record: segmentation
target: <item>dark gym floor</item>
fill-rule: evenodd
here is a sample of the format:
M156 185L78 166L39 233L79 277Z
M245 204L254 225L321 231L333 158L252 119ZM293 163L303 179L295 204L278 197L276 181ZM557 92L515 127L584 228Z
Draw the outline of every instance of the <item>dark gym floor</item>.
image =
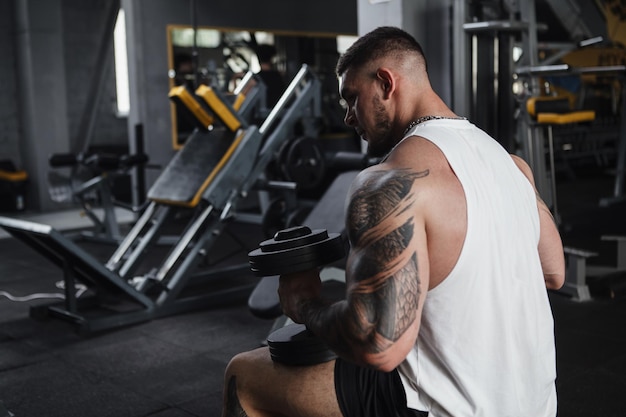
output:
M272 322L254 317L248 310L245 298L228 305L167 317L89 337L78 336L68 324L56 320L38 321L29 317L29 306L50 303L50 299L16 302L0 295L0 416L33 417L146 416L171 417L219 415L223 372L228 361L235 353L258 346L270 329ZM581 303L557 293L550 293L556 323L559 417L595 416L623 417L626 413L623 397L626 387L626 298L619 287L626 278L614 277L610 280L594 282L592 301ZM580 177L575 181L564 180L559 186L559 200L564 242L568 245L602 252L596 262L611 262L613 254L599 242L602 234L626 234L626 205L622 203L599 209L597 202L612 193L613 178L594 172ZM12 238L0 239L0 289L18 297L36 293L59 293L54 283L62 279L61 271L43 259L30 248ZM111 248L106 245L90 243L83 247L105 260ZM253 247L259 242L254 232L247 226L235 231Z

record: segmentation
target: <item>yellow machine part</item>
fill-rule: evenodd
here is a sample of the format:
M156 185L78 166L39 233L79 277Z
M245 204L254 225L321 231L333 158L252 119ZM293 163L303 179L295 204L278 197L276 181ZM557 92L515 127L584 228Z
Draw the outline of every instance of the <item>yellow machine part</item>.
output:
M612 41L620 44L626 47L626 26L623 19L623 0L595 0L599 8L603 11L607 24L607 32L608 36Z
M245 100L246 97L245 94L241 93L236 97L232 107L236 111L238 111Z
M539 96L535 97L530 97L526 102L526 109L529 115L536 117L538 113L544 112L555 113L565 113L570 111L570 103L569 98L557 96Z
M595 111L591 110L582 110L580 111L575 111L568 113L561 114L557 113L541 113L537 114L537 123L542 124L549 124L560 125L565 124L576 123L589 122L595 120Z
M28 176L26 172L27 171L19 171L11 172L3 170L0 170L0 180L11 182L19 182L27 180Z
M169 95L170 99L184 106L207 128L213 124L214 120L202 107L184 86L178 86L171 89Z
M241 127L241 122L222 101L211 87L205 85L201 85L196 89L195 94L203 99L216 116L221 119L228 129L234 132Z

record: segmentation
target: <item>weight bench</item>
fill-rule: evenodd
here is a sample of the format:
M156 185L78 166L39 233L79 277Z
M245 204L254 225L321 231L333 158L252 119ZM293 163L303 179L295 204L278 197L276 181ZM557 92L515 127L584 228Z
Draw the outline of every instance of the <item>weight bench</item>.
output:
M324 229L331 233L345 233L345 217L344 206L349 187L359 171L348 171L338 175L302 223L302 225L307 226L312 230L319 229ZM261 279L248 298L248 306L253 315L265 319L275 319L274 324L270 333L288 323L288 319L283 315L277 292L279 276L268 276ZM323 282L323 295L330 300L338 300L345 297L345 259L320 270L320 275Z
M587 265L587 260L598 255L598 253L569 247L564 247L564 252L566 256L566 272L565 283L560 291L569 295L576 301L587 301L592 300L587 282L587 277L599 278L626 271L626 236L603 235L600 240L607 241L612 241L616 242L616 262L615 266Z
M129 175L131 170L137 170L138 175L142 175L149 157L141 151L131 155L120 155L98 152L94 153L62 154L52 154L49 159L49 165L56 170L48 172L48 185L50 197L53 201L61 203L73 202L77 203L82 207L84 215L88 217L93 223L93 229L72 234L72 238L90 240L107 243L119 243L123 238L115 211L116 207L120 207L135 213L140 211L141 207L134 207L130 204L117 201L113 194L113 182L117 179ZM101 218L95 213L92 206L94 202L101 207L103 213ZM67 169L71 171L69 176L60 175L56 169ZM138 143L137 148L142 149L144 145Z
M574 301L587 301L591 300L590 292L586 281L587 275L587 268L586 261L591 257L599 255L594 252L568 247L564 247L564 252L566 256L566 267L565 282L560 291L571 296Z

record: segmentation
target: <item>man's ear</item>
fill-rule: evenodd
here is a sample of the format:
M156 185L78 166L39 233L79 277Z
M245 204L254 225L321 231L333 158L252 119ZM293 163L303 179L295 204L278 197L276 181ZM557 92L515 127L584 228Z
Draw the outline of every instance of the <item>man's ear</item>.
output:
M396 86L395 78L392 72L388 68L382 67L377 70L376 75L377 78L380 83L381 87L383 91L383 98L388 99L395 90Z

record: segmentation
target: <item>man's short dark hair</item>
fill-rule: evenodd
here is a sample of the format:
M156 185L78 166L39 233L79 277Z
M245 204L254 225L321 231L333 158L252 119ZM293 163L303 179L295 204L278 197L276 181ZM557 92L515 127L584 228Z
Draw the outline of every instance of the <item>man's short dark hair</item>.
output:
M336 68L337 75L340 76L346 72L349 68L359 68L368 62L390 54L396 53L401 54L409 52L414 52L424 57L423 49L413 36L400 28L387 26L382 26L362 36L352 45L347 50L339 59Z

